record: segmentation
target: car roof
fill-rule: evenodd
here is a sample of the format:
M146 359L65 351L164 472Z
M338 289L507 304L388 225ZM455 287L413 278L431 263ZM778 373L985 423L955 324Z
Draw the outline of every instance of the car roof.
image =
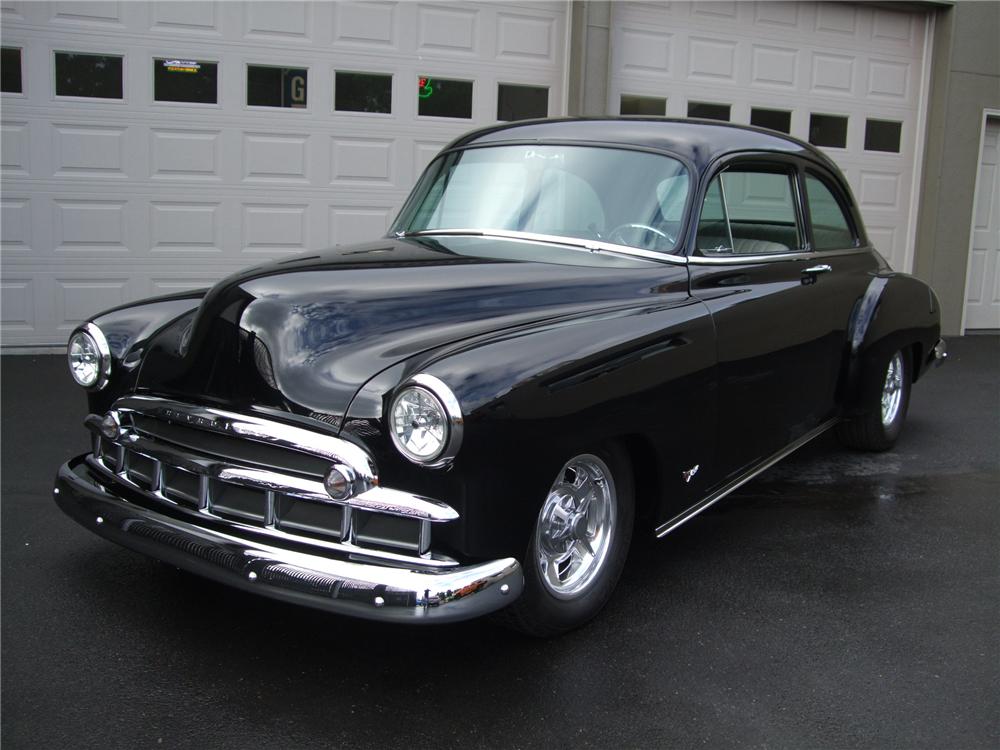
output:
M574 141L621 145L667 151L687 159L700 169L720 156L731 153L749 151L768 151L808 157L820 162L839 174L838 169L828 157L810 144L778 132L756 127L710 120L676 119L661 117L610 117L606 118L564 118L520 121L480 129L463 135L449 145L448 149L516 142Z

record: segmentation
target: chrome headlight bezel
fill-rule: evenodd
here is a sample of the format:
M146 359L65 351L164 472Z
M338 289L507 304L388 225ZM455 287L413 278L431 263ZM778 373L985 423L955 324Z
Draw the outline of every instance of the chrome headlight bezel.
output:
M425 374L418 374L408 380L398 388L391 401L386 421L388 430L395 447L404 458L417 465L433 468L447 466L453 461L461 446L464 429L464 419L458 400L448 386L438 378ZM441 448L432 455L421 457L407 449L396 429L394 414L400 398L413 389L422 391L432 399L442 416L442 422L445 428Z
M75 383L90 391L102 390L110 380L112 360L110 349L106 338L100 328L92 322L87 322L74 330L68 340L67 349L67 362L72 377ZM78 379L71 362L73 343L78 336L84 336L90 339L98 354L96 379L91 383L85 383Z

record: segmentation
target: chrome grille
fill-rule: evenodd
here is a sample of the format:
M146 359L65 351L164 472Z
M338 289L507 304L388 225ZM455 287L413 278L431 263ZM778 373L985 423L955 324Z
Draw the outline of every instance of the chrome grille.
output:
M454 520L458 515L444 503L378 487L372 462L359 448L338 438L261 418L149 397L127 397L117 402L112 412L122 429L114 440L101 433L101 417L91 414L86 423L95 435L91 464L153 499L178 508L303 541L323 542L336 548L404 559L415 557L453 565L454 560L430 552L431 524ZM348 464L359 473L353 497L335 502L324 490L323 477L327 467L336 462Z

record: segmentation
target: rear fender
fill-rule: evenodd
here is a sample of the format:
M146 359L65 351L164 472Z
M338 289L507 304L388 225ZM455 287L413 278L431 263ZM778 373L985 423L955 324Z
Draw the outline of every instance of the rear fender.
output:
M858 301L852 316L846 370L846 382L843 413L845 417L857 416L879 392L885 364L894 352L904 349L910 356L912 380L916 381L924 371L925 360L940 336L940 313L937 299L930 287L923 282L907 274L890 273L877 276L870 282L863 297Z

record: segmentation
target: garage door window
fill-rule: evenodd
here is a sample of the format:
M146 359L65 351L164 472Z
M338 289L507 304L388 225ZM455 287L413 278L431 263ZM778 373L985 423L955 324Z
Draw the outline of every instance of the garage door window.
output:
M752 125L788 134L791 132L791 112L787 111L761 108L751 108L751 116L750 121Z
M865 139L864 147L866 151L877 151L895 153L900 153L901 131L901 122L868 119L866 122Z
M247 65L247 104L251 106L259 106L285 108L305 108L307 104L307 87L308 73L307 69L254 65Z
M806 175L806 187L808 206L812 224L815 250L830 250L854 247L858 244L851 229L851 225L839 202L832 191L823 181L812 175Z
M72 52L55 52L56 95L65 96L112 99L123 99L123 60L121 56L87 54Z
M3 47L0 59L0 91L7 93L22 93L21 52L20 48Z
M454 118L471 119L472 115L472 105L473 85L471 81L452 80L422 76L418 80L418 115L423 116L430 116Z
M548 88L544 87L509 84L498 84L497 119L501 121L510 121L537 118L545 118L548 114Z
M338 71L335 75L335 103L334 107L336 111L376 113L391 114L392 75L358 72L348 72Z
M666 113L666 98L622 94L620 98L620 115L635 115L664 116Z
M688 117L693 118L708 119L730 122L730 114L731 106L727 104L720 104L700 102L688 102Z
M214 104L218 102L217 91L218 63L212 62L168 58L157 58L153 60L154 76L154 100L160 102L173 102Z
M817 146L835 148L846 148L847 140L848 118L843 116L820 114L810 114L809 142Z

